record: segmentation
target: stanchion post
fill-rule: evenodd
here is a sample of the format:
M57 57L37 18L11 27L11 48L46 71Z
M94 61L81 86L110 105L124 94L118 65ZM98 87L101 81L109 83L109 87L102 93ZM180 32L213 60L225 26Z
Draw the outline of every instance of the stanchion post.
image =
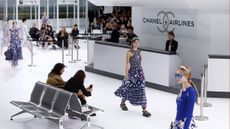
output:
M194 118L199 121L204 121L208 120L208 117L207 116L203 116L203 111L204 97L204 75L202 72L201 77L201 92L200 99L201 97L200 102L200 115L199 116L195 116Z
M78 62L76 61L81 61L81 59L79 59L79 40L78 39L74 40L77 42L75 42L77 46L76 56L76 60L74 61Z
M89 41L90 35L88 35L87 38L87 43L86 41L87 45L87 61L84 63L89 64Z
M62 62L64 65L64 40L62 40Z
M33 50L32 39L30 39L30 43L31 55L31 64L27 66L31 67L35 67L37 66L33 64L34 53Z
M207 87L208 83L207 78L207 67L208 67L206 63L204 66L205 69L204 74L204 102L203 106L206 107L212 107L212 104L208 103L207 102Z
M69 61L69 63L73 63L77 62L73 60L73 54L74 44L74 40L72 36L72 40L71 44L72 42L71 47L72 47L71 50L71 61Z
M68 54L65 55L67 56L71 56L70 51L70 47L68 47ZM70 41L70 37L69 35L68 38L69 36L68 40L68 44L70 44L70 42L73 44L73 42Z

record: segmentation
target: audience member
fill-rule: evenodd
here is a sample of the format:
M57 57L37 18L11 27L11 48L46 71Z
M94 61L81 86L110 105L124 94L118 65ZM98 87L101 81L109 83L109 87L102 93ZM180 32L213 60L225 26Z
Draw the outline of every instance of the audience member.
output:
M82 70L80 70L76 72L75 75L68 80L65 86L65 89L71 92L76 93L80 100L82 105L85 105L87 103L85 97L85 96L89 97L87 96L91 96L91 93L93 89L92 87L93 85L88 86L90 87L85 88L84 83L84 81L86 77L85 72Z
M59 63L55 64L55 65L51 71L48 75L48 77L46 83L59 88L64 88L66 82L63 80L61 76L64 72L65 65L61 63Z

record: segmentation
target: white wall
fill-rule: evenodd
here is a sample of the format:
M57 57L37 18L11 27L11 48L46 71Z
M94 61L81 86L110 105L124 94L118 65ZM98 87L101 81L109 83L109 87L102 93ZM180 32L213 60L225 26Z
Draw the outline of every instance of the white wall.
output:
M176 40L178 41L179 45L177 52L182 59L182 64L192 67L193 75L194 78L200 78L200 74L203 68L203 64L208 64L208 54L214 54L229 55L229 14L227 10L194 10L198 13L195 14L197 24L196 37L194 38L184 38L179 35L178 36L175 30ZM139 37L141 41L141 45L145 47L163 49L165 48L165 43L167 39L167 33L161 34L143 34L141 25L142 19L141 20L142 8L140 7L132 7L132 22L135 30L134 31Z

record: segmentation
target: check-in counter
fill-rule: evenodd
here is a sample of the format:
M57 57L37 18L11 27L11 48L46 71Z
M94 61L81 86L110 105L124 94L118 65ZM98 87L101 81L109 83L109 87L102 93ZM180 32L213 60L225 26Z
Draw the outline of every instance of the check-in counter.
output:
M228 96L229 96L230 88L230 81L229 83L230 75L229 77L230 68L229 70L230 64L230 56L228 55L209 55L208 62L208 92L210 93L214 93L212 92L218 93L218 92L223 94L224 93Z
M176 85L175 74L176 69L181 65L181 59L177 54L162 50L155 49L143 48L141 46L140 51L141 49L142 61L142 65L144 72L146 82L153 83L158 85L167 87ZM130 46L122 44L108 42L102 41L96 41L94 45L94 54L93 63L92 67L97 70L103 71L109 73L124 76L125 74L125 64L126 54L127 52L130 48Z

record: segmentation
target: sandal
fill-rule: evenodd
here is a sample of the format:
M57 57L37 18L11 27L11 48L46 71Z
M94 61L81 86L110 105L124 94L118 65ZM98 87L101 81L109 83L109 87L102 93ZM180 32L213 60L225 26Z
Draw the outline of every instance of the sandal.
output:
M121 103L120 106L123 111L128 111L128 109L125 103Z
M144 117L148 117L151 116L151 113L147 111L143 111L143 115Z

